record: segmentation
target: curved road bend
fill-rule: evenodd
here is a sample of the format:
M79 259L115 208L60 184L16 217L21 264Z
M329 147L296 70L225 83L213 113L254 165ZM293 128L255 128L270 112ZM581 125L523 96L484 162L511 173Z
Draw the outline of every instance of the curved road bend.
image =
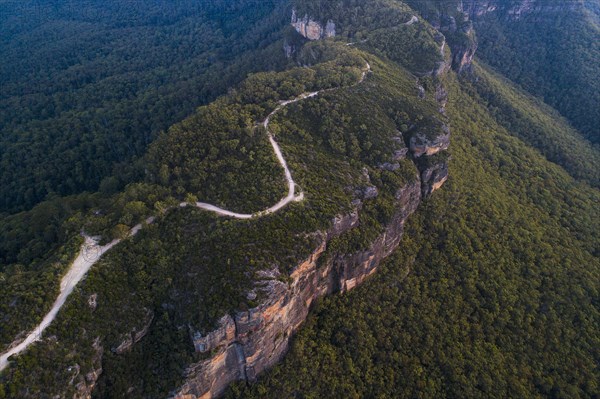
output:
M8 358L13 355L20 353L33 343L41 339L43 332L54 319L70 294L79 282L103 254L122 241L122 239L116 239L103 246L99 246L93 238L85 236L85 241L81 248L79 253L66 274L62 278L60 286L60 292L51 309L45 316L40 324L21 342L0 355L0 372L9 365ZM325 89L319 91L304 93L291 100L282 101L266 118L262 124L266 130L270 142L279 162L283 168L288 186L288 194L277 203L263 211L252 214L245 214L233 212L208 203L196 202L196 207L222 215L242 219L250 219L279 211L292 201L301 201L304 197L303 192L296 194L296 184L293 178L279 146L268 128L271 118L285 106L317 95L321 92L331 89ZM366 61L366 67L363 71L359 84L363 82L366 76L371 70L370 64ZM131 229L128 236L134 236L143 228L142 224L138 224ZM146 221L147 225L153 223L156 218L150 216ZM189 204L182 202L179 207L184 207Z

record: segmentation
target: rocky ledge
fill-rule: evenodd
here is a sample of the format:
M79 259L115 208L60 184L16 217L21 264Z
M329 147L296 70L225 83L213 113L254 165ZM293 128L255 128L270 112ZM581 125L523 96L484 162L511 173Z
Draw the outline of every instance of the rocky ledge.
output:
M551 1L523 0L504 1L498 0L465 0L443 1L437 2L433 8L427 7L428 3L415 0L410 0L416 9L420 9L422 16L436 29L443 35L451 50L452 56L451 68L458 72L470 72L473 58L477 49L477 40L473 24L489 16L510 21L517 21L526 16L531 17L529 22L537 22L561 13L577 11L584 8L584 0L555 0Z
M424 134L417 133L412 136L409 141L409 148L414 157L418 158L424 155L429 156L435 155L439 152L448 148L450 143L450 131L448 127L442 124L441 126L442 130L441 134L438 134L431 138L428 137Z
M75 393L73 397L75 399L91 399L94 388L99 377L102 373L102 359L103 349L100 338L98 336L94 341L92 346L94 351L94 355L91 361L92 366L90 371L83 376L80 372L81 368L78 363L71 367L75 373L69 384L75 386Z
M408 218L418 207L424 195L429 195L446 181L448 174L445 162L433 162L433 166L419 167L420 173L414 180L399 188L395 195L395 213L383 232L373 241L368 249L354 253L344 253L327 249L332 239L354 228L359 228L360 203L353 212L335 217L328 231L318 233L320 240L313 252L293 270L289 278L282 278L278 269L263 271L250 294L254 299L258 293L265 299L257 307L230 315L225 315L220 319L218 328L203 336L196 331L191 334L196 351L209 354L210 358L191 365L186 371L186 381L173 397L179 399L207 399L219 396L231 382L242 380L251 382L262 372L279 362L288 350L290 339L307 317L312 303L318 298L336 292L345 292L357 286L376 271L381 261L398 247ZM441 150L426 149L421 155L424 160L429 152Z
M324 24L314 20L306 14L303 18L298 18L295 10L292 10L291 24L296 30L300 34L304 37L310 40L315 40L332 37L336 36L335 24L331 19Z
M154 318L154 313L148 309L144 309L146 313L142 325L139 327L134 327L123 339L123 340L117 347L111 348L111 351L119 355L124 353L130 351L134 344L140 341L147 333L151 325Z
M311 255L297 266L287 281L279 278L279 270L263 271L262 278L256 284L255 291L259 291L267 297L260 305L247 311L225 316L220 320L218 328L205 336L194 335L195 350L212 353L210 358L190 366L187 371L187 380L174 397L181 399L213 398L222 393L231 382L239 380L253 381L261 372L277 363L287 351L290 339L306 318L311 305L317 298L331 293L350 290L361 283L376 270L381 260L390 254L399 244L407 217L415 211L421 200L421 182L417 179L398 190L396 194L397 209L389 225L367 250L351 254L327 252L328 242L333 238L357 226L359 221L359 211L336 218L330 230L320 234L320 242Z

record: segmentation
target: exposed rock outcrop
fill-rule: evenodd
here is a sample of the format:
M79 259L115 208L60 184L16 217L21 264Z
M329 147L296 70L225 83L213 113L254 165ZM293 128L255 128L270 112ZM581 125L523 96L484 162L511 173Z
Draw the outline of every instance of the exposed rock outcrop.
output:
M462 72L469 69L471 63L477 48L477 43L472 23L467 13L461 11L461 7L447 9L440 5L440 9L436 12L429 10L423 10L423 17L440 33L436 40L440 46L440 52L445 58L445 52L447 45L450 49L451 53L450 58L450 62L443 62L439 64L437 70L433 71L433 76L438 77L446 73L450 68L458 72Z
M497 7L497 0L463 0L459 2L458 7L459 11L466 13L470 19L487 14L488 13L496 11Z
M447 125L440 122L435 133L407 135L408 147L401 132L394 138L398 143L389 162L381 163L380 168L390 170L399 167L398 161L410 156L420 172L414 180L397 190L395 212L383 233L376 238L366 250L350 253L332 250L329 246L331 240L359 226L359 218L362 202L378 195L377 188L368 185L357 193L356 210L336 217L328 231L316 233L319 243L310 255L294 269L289 278L281 278L278 268L264 271L249 295L256 299L258 291L263 299L259 305L246 311L224 316L219 320L218 328L204 335L192 330L191 335L196 351L210 354L209 358L189 366L186 372L186 381L173 396L177 399L210 399L218 396L234 381L253 381L262 372L279 362L288 350L290 339L307 317L311 306L317 298L336 292L345 292L359 285L376 271L381 261L397 248L402 237L407 219L417 208L423 199L443 185L449 176L446 158L439 153L448 149L450 132ZM292 24L299 33L310 40L333 36L335 32L333 22L330 30L306 16L299 20L294 12L292 16ZM447 99L447 93L443 86L441 78L450 68L449 58L434 74L437 84L434 95L443 114ZM444 54L445 38L440 34L440 51ZM465 62L469 62L473 52L464 56ZM365 181L369 182L368 172Z
M146 335L151 324L154 318L154 313L146 308L146 314L143 323L140 327L134 327L132 330L117 347L111 348L112 352L118 354L122 354L130 350L133 345L138 342Z
M95 293L91 295L90 296L88 299L88 304L91 310L93 311L96 309L97 305L97 294Z
M321 241L310 256L295 268L288 281L277 279L267 279L257 282L256 290L261 290L267 298L259 306L232 316L224 316L219 323L219 328L203 337L196 335L194 342L195 347L204 351L215 351L211 358L192 365L187 371L187 380L174 397L183 399L210 398L220 395L229 383L238 380L254 380L258 374L277 363L287 351L290 338L306 318L313 300L330 293L351 290L375 272L380 262L398 246L404 230L404 225L409 215L415 211L421 200L421 184L417 179L398 190L396 194L396 211L386 229L371 245L367 250L351 254L326 252L329 241L358 225L358 211L334 219L333 225L327 233L321 235Z
M458 9L467 15L473 20L491 13L496 13L513 20L517 20L527 14L545 14L576 10L584 7L584 2L579 0L556 0L550 1L528 0L522 0L509 2L496 0L461 0L458 4Z
M94 356L92 359L92 369L85 376L79 375L80 367L79 365L72 366L76 373L69 385L75 384L75 394L73 395L73 399L91 399L93 390L98 379L102 372L102 360L103 348L99 337L97 337L92 345L95 352Z
M467 14L463 13L456 16L456 17L443 14L439 17L439 23L434 25L445 37L451 49L451 68L459 73L467 70L470 66L477 48L477 43L472 23L468 18Z
M421 184L421 193L423 198L429 197L432 193L443 185L449 176L447 163L448 157L444 154L450 144L450 129L448 125L438 120L439 124L435 131L426 133L416 132L411 135L407 142L408 148L419 171ZM436 83L435 98L440 106L439 111L441 114L445 114L445 108L447 101L447 93L441 80Z
M324 24L314 20L306 14L303 18L298 18L295 10L292 10L291 24L296 30L299 33L304 37L310 40L318 40L324 38L334 37L336 33L335 24L332 20L329 20Z
M452 69L458 72L468 72L477 48L477 42L473 24L479 19L484 18L490 14L502 19L518 20L527 15L533 15L532 21L538 21L558 12L572 11L585 7L582 0L560 0L550 1L528 0L503 1L499 0L461 0L433 2L423 2L416 0L409 0L410 4L417 9L421 9L423 17L435 28L444 35L452 53ZM429 7L432 3L437 7L433 8Z
M445 125L442 126L443 132L432 137L427 137L426 135L418 133L412 136L409 141L409 147L414 157L420 157L424 155L430 156L447 149L450 143L450 133L449 128Z
M442 83L438 82L436 86L435 97L436 100L440 106L439 111L441 114L445 114L445 109L447 104L448 98L448 93L446 89Z
M468 23L458 35L459 39L453 40L452 53L452 69L460 73L464 71L469 71L477 48L477 43L474 30L471 23Z
M422 192L422 196L425 198L429 197L433 192L441 187L447 180L449 176L448 165L445 159L434 163L425 167L420 168L421 172Z

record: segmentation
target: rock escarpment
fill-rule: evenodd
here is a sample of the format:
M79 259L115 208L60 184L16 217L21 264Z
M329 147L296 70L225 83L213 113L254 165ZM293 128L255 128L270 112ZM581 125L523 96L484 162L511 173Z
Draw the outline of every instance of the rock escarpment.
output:
M192 331L191 336L196 351L205 353L210 357L187 368L186 381L173 396L178 399L205 399L217 397L234 381L253 381L262 372L279 362L288 350L290 339L307 317L312 303L318 298L332 293L348 291L359 285L376 271L381 261L397 248L402 237L407 219L417 208L423 199L444 184L448 177L447 159L439 156L449 145L449 131L444 124L437 138L423 139L408 149L411 157L418 167L419 173L413 180L398 188L395 194L395 211L384 231L374 239L366 250L348 253L329 248L331 241L352 229L358 228L362 202L356 201L354 211L335 217L328 231L315 233L319 236L318 244L308 258L299 263L288 278L283 278L277 268L261 272L259 278L249 296L253 299L259 296L264 299L255 308L222 317L216 329L206 334ZM399 159L407 156L404 150Z
M313 40L335 37L336 35L336 25L331 19L324 23L314 19L310 16L306 14L301 18L299 18L295 9L293 9L292 12L290 24L301 37L305 38L300 40L291 36L286 38L284 42L283 49L287 58L291 58L294 53L302 46L302 42L304 39Z
M154 313L148 309L145 309L146 313L142 325L138 327L134 327L130 332L117 347L111 348L112 352L120 355L130 350L134 344L140 341L147 333L154 318Z
M491 16L501 19L516 21L527 15L533 16L532 21L539 21L553 14L561 12L577 10L584 7L583 2L578 0L559 0L551 1L529 0L506 1L496 0L459 0L439 2L433 2L433 12L429 2L418 0L407 0L414 8L421 11L424 18L435 28L444 35L452 51L452 69L458 72L468 72L477 48L477 41L473 24L480 19Z
M487 14L494 13L500 14L501 17L517 20L523 16L529 14L537 14L541 17L545 14L576 10L584 7L584 2L580 0L553 0L549 1L533 0L522 0L509 2L497 0L463 0L458 3L458 9L462 12L469 16L472 21Z
M219 320L218 328L205 334L192 330L191 337L196 351L207 354L208 358L189 366L186 372L186 381L172 397L179 399L207 399L217 397L234 381L253 381L262 372L279 362L287 352L291 338L305 320L315 300L331 293L348 291L359 285L376 271L381 261L397 248L402 237L407 219L417 208L423 199L442 186L448 177L447 157L442 155L449 146L450 129L439 120L439 129L434 133L410 135L406 147L395 151L391 161L379 167L393 169L395 162L408 156L416 165L419 173L413 180L398 188L395 194L395 211L382 233L373 240L368 248L359 252L346 253L331 248L331 241L349 231L358 227L362 203L357 201L354 211L335 217L328 231L316 233L320 240L311 254L297 265L289 277L283 277L277 268L263 271L250 294L250 298L263 298L258 306L247 310L224 316ZM311 19L307 17L299 21L294 13L292 23L298 32L310 40L324 37L322 28L311 27ZM443 115L448 94L438 78L435 96ZM449 68L444 66L436 77L441 78ZM403 141L403 135L399 133L398 140ZM363 201L370 196L362 195Z
M450 143L450 130L446 125L442 125L442 132L439 134L431 138L427 138L425 135L417 133L412 136L409 141L409 148L414 157L418 158L424 155L429 156L435 155L439 152L448 148Z
M295 10L292 10L291 24L296 30L300 34L304 37L310 40L316 40L325 38L334 37L336 33L335 24L332 20L329 20L324 24L314 20L306 14L303 18L298 18Z
M459 73L469 69L477 48L477 43L473 26L466 13L457 13L455 17L447 14L436 15L431 22L434 27L442 34L443 34L451 49L451 68Z
M80 373L81 368L78 363L73 367L74 375L69 385L75 385L75 393L73 398L80 399L91 399L94 388L99 377L102 373L102 360L103 348L101 342L100 337L96 337L92 346L94 350L94 355L91 361L92 366L91 371L84 375Z
M421 189L423 198L429 197L433 192L441 187L448 178L449 174L448 169L448 159L445 155L445 150L447 150L450 144L450 128L446 125L442 123L441 130L433 138L419 133L412 135L409 141L409 147L416 165L420 173ZM440 112L444 111L443 105Z
M262 372L280 361L288 349L290 338L306 318L313 302L318 298L334 292L343 292L354 288L375 272L380 262L398 246L403 233L406 220L416 209L421 201L421 186L419 178L396 190L396 211L384 232L375 239L367 250L349 254L328 251L328 243L334 238L359 225L359 210L336 218L328 231L320 234L320 242L308 258L298 265L287 280L281 279L278 270L265 271L254 289L267 297L260 305L247 311L225 316L220 320L218 328L205 336L194 335L194 344L197 350L210 353L211 357L188 368L186 382L174 397L182 399L213 398L222 393L229 383L238 380L252 381Z

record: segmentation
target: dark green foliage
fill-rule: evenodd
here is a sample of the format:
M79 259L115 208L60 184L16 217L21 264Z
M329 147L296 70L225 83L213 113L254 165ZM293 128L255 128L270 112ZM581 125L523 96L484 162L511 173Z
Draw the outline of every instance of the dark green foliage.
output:
M189 208L171 211L133 239L124 242L110 252L90 271L47 332L60 338L57 345L50 340L21 356L16 366L3 376L5 383L22 394L27 386L31 395L63 392L70 375L66 370L76 364L89 371L93 366L93 341L99 336L103 346L103 375L98 384L98 397L124 396L130 387L135 388L127 395L161 397L182 382L182 370L190 363L201 358L191 350L189 330L210 331L222 315L257 305L246 297L256 271L278 267L284 277L317 246L315 231L328 229L334 216L351 209L351 203L368 186L376 186L380 194L373 200L365 200L361 222L366 228L344 243L340 249L355 250L365 247L391 215L394 191L416 177L416 171L410 160L401 160L396 172L379 170L377 162L391 161L394 150L404 146L391 138L397 135L395 116L401 107L417 96L414 80L410 75L375 58L370 60L374 70L360 86L356 85L365 63L362 52L332 42L328 50L321 44L310 45L308 49L315 64L309 68L293 69L283 73L254 75L233 92L172 129L150 154L166 160L182 151L194 151L194 143L214 139L218 150L222 149L221 136L241 137L252 132L244 129L254 118L261 120L280 99L296 95L301 91L328 88L336 89L286 107L273 120L272 129L281 145L295 177L308 198L276 214L250 221L239 221L216 217L206 212ZM99 231L112 223L121 221L128 208L149 209L152 201L164 197L167 203L172 192L163 192L170 186L176 192L177 185L170 179L164 185L132 184L122 193L113 196L113 205L104 209L105 215L91 215L83 220ZM341 152L321 143L327 134L328 118L343 121L347 129L341 142L356 143L372 141L372 155ZM118 356L110 351L119 345L134 327L141 328L146 312L151 309L155 317L146 336L131 352ZM431 98L412 105L414 112L426 116L437 111ZM202 156L179 159L182 171ZM89 307L88 298L97 293L98 307L92 312ZM236 183L233 188L222 184L224 201L229 193L240 188ZM248 178L259 182L257 169L247 168ZM228 162L238 154L232 152L219 159ZM27 367L29 379L21 378L23 366ZM181 178L181 185L190 185L190 179ZM207 163L209 172L219 164ZM266 203L267 192L257 199ZM55 381L42 386L39 381ZM200 151L210 144L195 147ZM193 168L185 176L193 177ZM252 145L261 145L257 138Z
M0 329L0 351L3 351L21 332L28 332L30 328L39 323L58 295L60 278L75 257L83 240L78 236L74 236L61 248L53 252L48 259L25 265L20 263L14 263L0 272L0 318L2 322L2 329Z
M478 43L476 55L503 75L557 110L592 143L600 141L600 90L598 62L600 55L600 21L598 17L599 4L597 0L494 0L490 1L430 0L405 0L434 26L439 26L453 51L469 48L469 41L474 39ZM474 29L474 35L468 31L471 25Z
M564 120L484 66L475 68L474 80L447 78L450 91L447 117L440 114L434 96L439 82L431 77L416 78L442 61L439 38L425 22L405 26L413 11L398 1L297 1L298 12L322 20L335 19L340 37L358 41L359 51L334 39L305 45L293 55L301 67L251 75L236 88L162 134L129 172L102 180L99 193L46 202L26 212L7 217L0 230L2 262L0 290L3 345L39 319L56 294L59 277L80 242L80 228L109 240L152 214L159 219L106 254L78 286L44 336L0 375L0 397L73 397L71 380L103 366L94 397L166 397L183 382L185 367L208 356L193 352L189 331L209 332L221 316L257 305L246 296L260 270L279 268L285 281L294 267L316 248L318 232L327 231L334 217L347 212L361 199L360 227L330 241L329 250L349 253L366 248L392 216L395 191L417 177L412 159L393 159L413 134L434 135L450 120L453 134L450 179L408 223L401 248L364 287L322 301L297 337L286 360L250 388L240 384L231 389L227 397L271 398L372 397L595 397L599 396L599 257L597 156ZM280 32L277 24L250 29L252 24L269 18L270 2L218 1L193 3L207 7L206 43L193 38L161 77L187 76L187 80L140 80L185 95L187 86L202 93L197 103L166 96L165 108L147 108L148 114L172 110L164 124L183 118L194 105L209 100L251 70L265 69L275 58L269 45ZM270 126L306 199L272 215L247 221L222 218L194 208L174 209L180 201L207 201L249 213L269 205L285 194L285 186L263 129L256 126L282 101L306 91L332 89L284 108L274 117ZM163 13L163 3L128 6L146 11L128 21L91 13L85 25L100 21L111 26L146 26L150 17L153 30L185 28L186 15ZM150 311L153 316L146 337L120 356L112 351L146 322ZM238 56L265 47L263 63L253 64L255 57L238 63ZM367 59L374 70L357 86ZM379 190L374 200L361 197L368 186ZM215 41L226 47L232 39L240 48L205 48ZM186 63L195 44L203 48L191 64ZM448 161L446 153L417 162ZM179 2L173 9L188 11L191 3ZM290 14L272 14L281 24ZM90 307L89 298L97 294L97 308ZM424 85L425 99L419 96L418 84ZM179 65L192 75L177 75ZM5 28L17 35L16 23ZM69 242L57 253L59 242ZM393 172L385 164L398 164ZM134 176L137 182L122 186Z
M165 2L143 3L95 2L43 2L5 2L1 5L3 62L0 71L2 89L0 100L0 210L12 211L28 208L45 199L31 210L10 215L0 212L0 271L6 275L0 283L6 296L0 316L3 326L0 336L1 346L10 343L19 331L31 329L53 302L59 278L66 265L50 268L56 261L55 251L83 230L91 234L101 234L105 243L147 217L177 203L172 194L182 201L186 194L156 185L135 183L124 188L126 181L144 180L145 161L138 159L160 130L190 114L197 105L212 99L243 78L247 72L285 65L277 40L286 19L277 2L261 1ZM261 141L258 165L273 158L267 142ZM100 193L60 197L56 195L98 188ZM268 175L280 184L281 174ZM13 301L14 296L23 296L23 301Z
M600 82L598 78L600 73L598 61L600 57L600 27L597 16L595 18L576 1L557 3L552 0L545 0L540 4L547 8L562 7L562 11L547 11L528 13L516 21L501 14L491 14L477 21L475 25L479 40L478 55L490 65L557 110L568 119L584 136L594 143L600 142Z
M115 174L120 187L141 174L130 162L141 156L160 131L189 115L200 104L208 102L245 77L248 72L281 67L285 62L281 49L281 30L288 19L279 1L238 0L234 1L161 1L152 2L88 1L84 4L68 0L44 1L3 2L1 6L0 50L3 60L0 71L0 212L28 209L51 194L65 195L97 189L105 178Z
M469 88L468 80L472 81L473 96L479 97L481 102L487 103L487 107L496 120L500 124L513 134L539 150L545 155L547 159L562 166L573 176L597 187L600 185L600 152L597 147L590 146L589 142L581 137L556 111L536 99L522 94L506 79L490 71L484 64L476 67L475 76L471 79L468 75L462 83Z
M437 113L437 103L430 97L416 101L418 90L413 76L398 67L382 62L376 58L371 58L370 62L373 73L368 75L364 83L345 91L333 91L323 93L314 99L291 106L282 113L290 121L281 122L278 115L274 120L272 129L277 134L282 129L293 134L284 134L281 138L286 145L292 143L297 147L309 145L337 156L343 156L349 163L360 161L372 166L378 166L391 160L395 151L406 147L404 143L412 134L419 133L427 135L441 131L444 117ZM309 135L306 131L314 133ZM405 129L404 134L400 131Z
M348 48L338 47L339 58L328 60L325 55L319 54L317 58L327 61L310 68L296 68L280 73L263 73L250 76L240 87L229 95L205 107L201 107L195 115L173 127L152 146L147 157L148 163L149 179L165 186L171 186L174 196L185 192L192 193L201 200L236 211L250 213L260 211L275 203L287 194L287 187L281 167L278 163L261 121L283 100L289 100L303 93L354 84L360 77L360 68L364 68L364 61ZM329 56L333 57L336 51L330 49Z
M78 210L89 209L94 202L90 195L81 195L67 198L55 198L38 205L30 211L8 216L2 219L0 226L0 272L4 270L6 266L15 263L26 265L34 263L48 256L50 251L56 248L57 243L66 241L70 235L78 233L79 226L67 226L66 221L68 217Z
M87 194L40 204L30 211L7 217L2 233L3 272L7 275L5 304L1 316L5 327L0 337L2 345L8 345L19 331L31 329L53 302L59 278L67 264L48 269L54 260L57 243L79 235L81 230L91 235L100 235L102 244L124 236L129 229L153 215L160 215L192 197L248 212L260 211L276 202L287 193L282 168L277 162L263 129L255 127L282 99L288 99L305 91L355 84L365 61L354 50L338 45L338 50L329 51L330 58L339 53L339 59L331 59L310 69L296 68L284 73L269 73L255 75L229 95L208 106L200 108L195 115L176 125L155 144L144 161L150 183L130 183L122 192L111 195ZM332 217L330 208L321 204L313 211L304 212L305 221L310 221L308 226L323 226ZM350 203L337 181L332 191L339 191L345 205ZM21 302L13 300L23 292L28 293ZM41 291L45 292L44 296L34 296ZM19 313L29 316L20 318ZM338 170L348 170L337 166Z
M215 217L203 211L187 209L169 213L163 220L144 229L135 239L126 241L107 254L90 272L84 283L72 294L56 322L47 330L46 335L61 337L58 345L50 340L21 357L16 368L27 367L28 377L22 380L17 372L10 376L11 383L20 387L27 386L34 397L41 393L61 392L66 388L59 382L70 376L65 370L77 364L89 371L93 340L100 336L106 357L105 376L115 394L140 380L146 382L145 393L152 394L154 389L164 390L175 385L184 366L194 360L189 335L189 326L206 332L222 314L247 307L245 293L251 284L254 269L304 256L314 247L311 237L300 238L298 234L305 229L310 218L299 218L305 211L298 209L288 211L288 218L293 216L299 221L293 225L284 222L282 216L262 219L256 222L236 221ZM112 352L127 336L133 327L140 329L147 310L151 310L155 316L148 337L133 354L116 358ZM92 311L87 303L91 294L97 294L98 307ZM56 381L46 386L37 385L38 378ZM152 375L161 375L160 381L152 382ZM64 356L69 349L77 349L72 355ZM137 376L125 375L124 367ZM150 374L137 375L142 368ZM48 353L41 358L38 350ZM47 367L46 361L52 362L53 366ZM295 234L293 228L301 229Z

